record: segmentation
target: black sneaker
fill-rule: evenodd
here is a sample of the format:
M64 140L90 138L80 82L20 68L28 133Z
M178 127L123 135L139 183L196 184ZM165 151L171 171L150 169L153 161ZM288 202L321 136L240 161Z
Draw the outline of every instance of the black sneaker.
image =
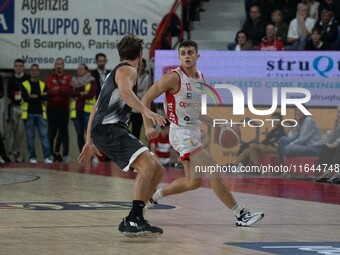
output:
M126 217L122 221L119 226L118 229L121 233L128 237L156 237L164 232L162 229L158 227L152 226L144 219L139 219L131 220Z
M245 209L242 209L242 210L239 217L237 217L236 226L249 226L259 221L264 217L264 213L262 212L258 212L252 213Z

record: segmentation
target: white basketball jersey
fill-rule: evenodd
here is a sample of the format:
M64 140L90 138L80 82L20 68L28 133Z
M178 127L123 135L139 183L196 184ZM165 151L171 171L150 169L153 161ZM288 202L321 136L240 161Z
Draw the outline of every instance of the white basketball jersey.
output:
M195 78L188 77L182 67L178 67L172 71L176 72L179 76L180 81L179 82L180 88L174 93L166 92L165 101L164 105L167 117L169 121L179 126L190 126L199 125L199 117L201 110L201 97L204 86L203 87L204 81L203 74L197 70L198 76L199 77Z

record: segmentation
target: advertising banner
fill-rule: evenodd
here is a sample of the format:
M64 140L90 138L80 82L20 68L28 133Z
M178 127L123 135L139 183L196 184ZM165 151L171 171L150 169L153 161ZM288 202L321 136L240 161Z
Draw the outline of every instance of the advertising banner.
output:
M98 1L80 0L0 0L0 69L12 68L14 59L21 58L26 61L27 66L34 63L39 64L42 69L48 69L52 67L56 57L64 57L66 68L75 69L79 63L86 63L90 68L94 68L95 54L99 52L106 53L108 60L108 68L112 68L120 60L116 48L118 41L128 32L133 33L144 40L145 46L144 56L147 58L149 49L159 22L166 13L170 11L173 1L153 0L144 1L136 0L102 0Z
M340 55L336 52L326 52L290 51L282 52L244 51L199 51L200 55L197 64L198 70L202 71L204 75L206 83L215 88L221 98L222 103L226 105L232 104L232 97L229 89L217 89L220 87L226 87L218 84L227 84L234 85L243 91L245 102L249 102L250 96L254 105L271 106L275 98L279 106L284 99L304 98L306 96L301 89L310 91L311 98L306 105L313 106L330 107L340 105ZM178 52L174 50L172 51L156 51L155 66L155 82L163 75L179 65ZM159 98L157 102L163 102L163 98Z

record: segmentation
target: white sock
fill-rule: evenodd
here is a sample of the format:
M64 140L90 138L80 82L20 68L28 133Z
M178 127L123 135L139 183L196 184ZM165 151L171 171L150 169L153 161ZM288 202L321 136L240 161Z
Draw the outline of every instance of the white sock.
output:
M152 198L154 201L158 201L160 199L164 197L161 189L159 189L153 194Z
M240 213L243 208L241 207L237 204L231 209L237 218L238 217L240 216Z

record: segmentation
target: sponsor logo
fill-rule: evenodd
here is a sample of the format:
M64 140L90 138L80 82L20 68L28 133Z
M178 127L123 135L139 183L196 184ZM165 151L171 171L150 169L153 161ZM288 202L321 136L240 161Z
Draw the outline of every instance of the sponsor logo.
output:
M5 34L9 34L14 33L14 5L15 1L13 0L0 0L0 33Z

